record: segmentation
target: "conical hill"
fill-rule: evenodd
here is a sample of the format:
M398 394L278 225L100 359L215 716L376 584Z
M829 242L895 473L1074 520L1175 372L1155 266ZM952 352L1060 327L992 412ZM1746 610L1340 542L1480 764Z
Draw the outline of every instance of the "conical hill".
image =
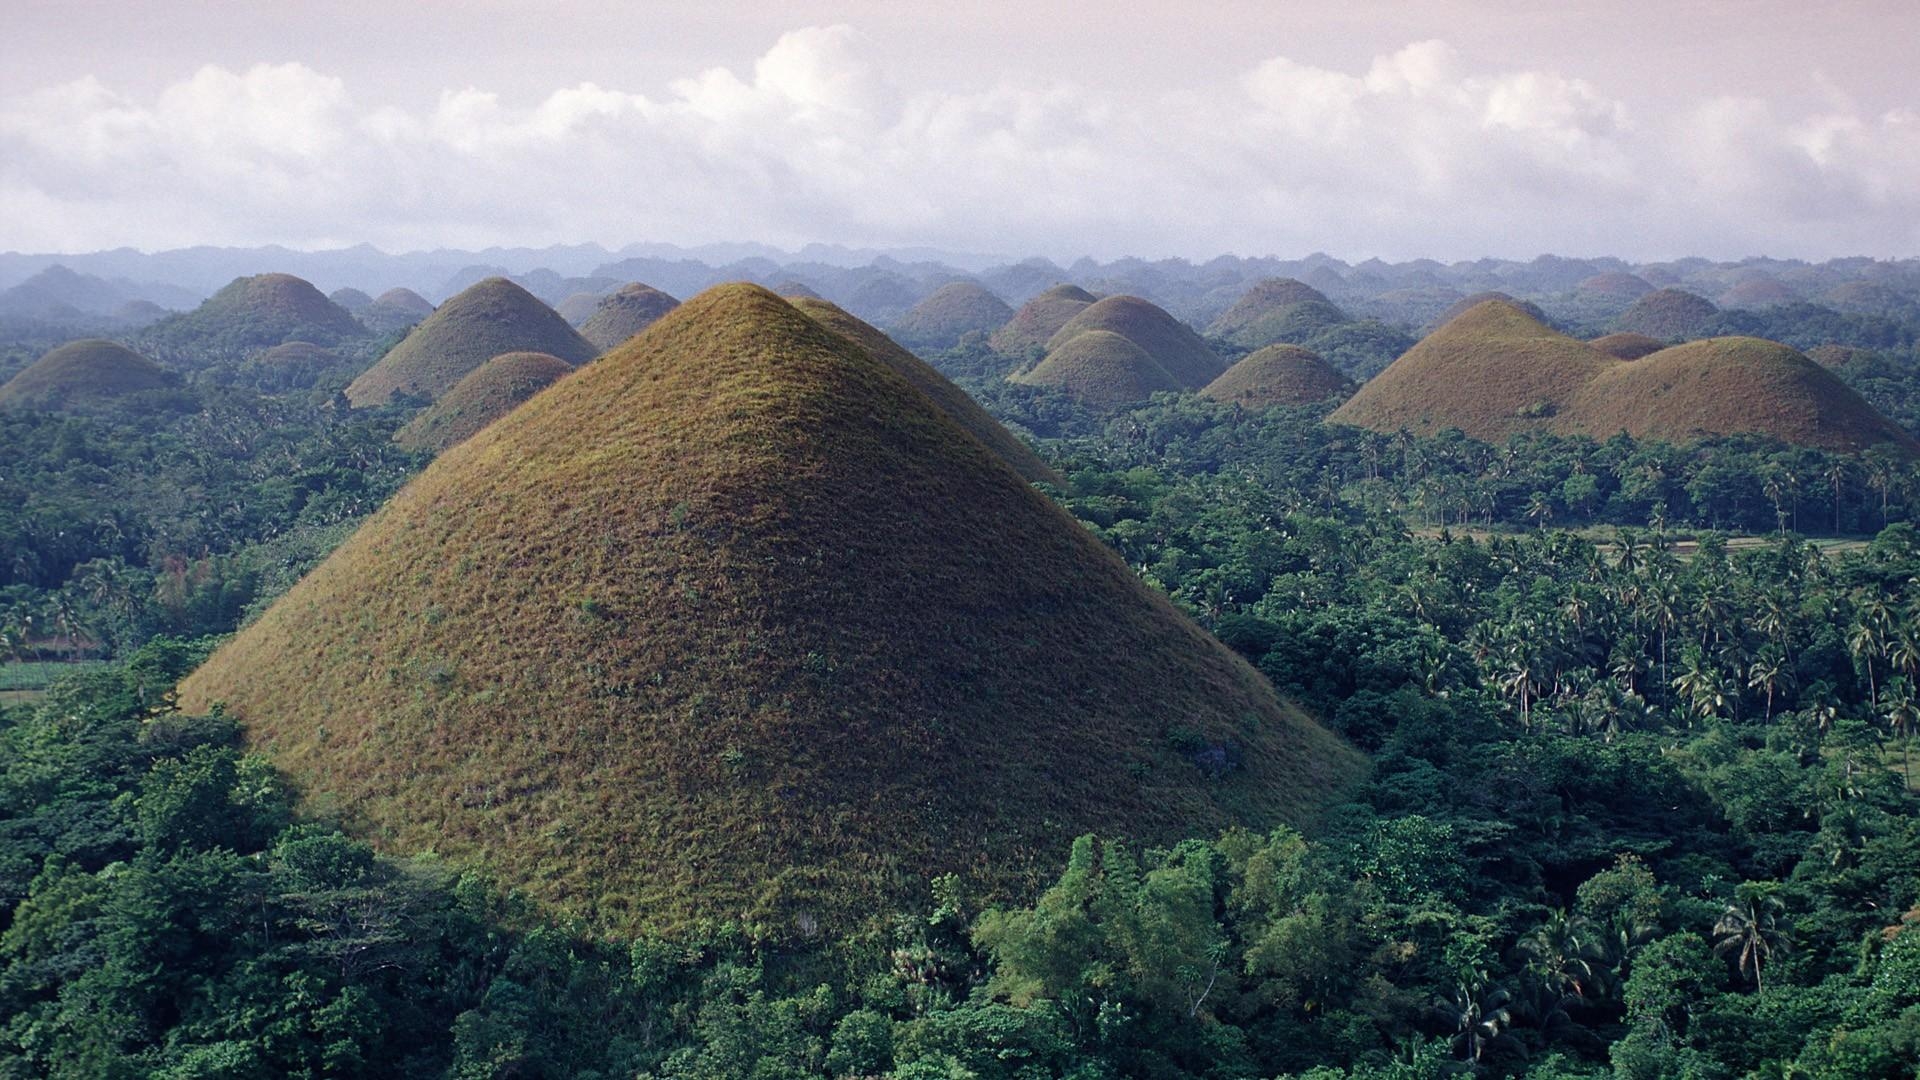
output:
M593 314L580 329L580 334L599 351L611 350L645 329L680 303L675 297L645 284L636 282L625 285L602 300Z
M402 286L387 290L373 300L370 305L355 315L364 325L379 334L390 334L417 325L434 312L434 305L416 292Z
M1220 375L1227 366L1198 333L1150 301L1134 296L1119 295L1104 298L1078 312L1047 343L1051 353L1080 333L1101 330L1120 335L1148 355L1183 388L1199 390Z
M792 306L827 329L864 348L871 357L887 365L1028 481L1061 483L1062 477L956 384L876 328L826 300L806 297L787 298Z
M1015 311L996 295L975 281L955 281L942 286L912 308L893 328L894 334L910 345L937 349L952 348L968 333L993 333L1008 324L1015 315Z
M1061 284L1052 287L1033 297L1015 313L1014 317L990 336L989 345L995 350L1008 356L1025 356L1037 349L1044 349L1055 334L1078 313L1097 300L1092 294L1075 285Z
M1561 334L1513 303L1496 299L1483 301L1434 331L1357 391L1328 420L1391 433L1406 429L1426 436L1451 427L1484 441L1501 441L1518 432L1542 428L1592 378L1616 360L1591 345Z
M591 359L599 352L552 309L517 284L498 276L479 282L445 302L346 389L347 397L356 407L387 404L397 392L432 401L494 356L517 351L544 352L576 365Z
M1037 366L1010 379L1022 384L1057 388L1092 410L1109 411L1146 402L1155 392L1184 390L1184 386L1135 343L1108 330L1091 330L1076 335L1048 353Z
M304 279L285 273L269 273L235 279L193 310L168 318L149 329L146 336L172 350L228 350L250 352L298 339L326 346L366 337L369 332L353 315Z
M0 386L0 407L43 409L82 409L131 394L177 386L177 378L140 354L116 342L100 339L85 339L58 346Z
M1313 352L1295 345L1275 344L1255 351L1235 364L1201 391L1202 396L1228 404L1237 404L1249 409L1313 404L1353 390L1353 382Z
M1325 328L1347 321L1347 316L1316 289L1292 278L1271 278L1257 282L1207 328L1209 335L1249 349L1257 349L1280 342L1298 342Z
M1614 320L1613 329L1617 331L1637 333L1665 341L1686 337L1698 330L1719 313L1714 304L1702 297L1677 288L1664 288L1640 297Z
M988 896L1029 896L1054 872L1070 837L1102 831L1160 843L1241 823L1257 829L1310 818L1364 769L1359 756L1278 697L1261 677L1140 582L1126 565L890 368L762 288L738 285L712 289L441 456L311 574L181 685L187 709L223 701L303 790L384 846L481 862L538 900L625 930L740 917L781 936L839 932L924 896L929 875L955 871Z
M463 441L572 370L572 365L547 353L514 352L495 357L476 369L396 432L392 440L406 449L436 454Z

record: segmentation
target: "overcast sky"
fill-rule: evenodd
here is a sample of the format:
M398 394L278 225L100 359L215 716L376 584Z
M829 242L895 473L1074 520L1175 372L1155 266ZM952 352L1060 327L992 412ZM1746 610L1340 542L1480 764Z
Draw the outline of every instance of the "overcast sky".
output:
M0 43L0 248L28 251L278 243L310 249L369 242L385 248L640 241L917 245L1049 257L1332 253L1349 259L1616 254L1631 258L1920 254L1920 4L1907 0L1560 0L1228 0L1212 3L1074 2L612 3L601 0L481 0L461 3L10 0Z

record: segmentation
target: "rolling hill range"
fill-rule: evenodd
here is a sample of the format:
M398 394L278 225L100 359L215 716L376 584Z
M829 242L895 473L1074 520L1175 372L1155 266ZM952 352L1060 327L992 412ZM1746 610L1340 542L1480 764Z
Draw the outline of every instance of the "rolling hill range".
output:
M0 407L51 410L83 410L126 395L178 386L180 380L142 355L118 343L100 339L85 339L58 346L0 386Z
M1002 300L977 282L957 281L942 286L916 305L891 328L895 337L910 346L940 349L953 347L968 333L992 334L1008 324L1017 313Z
M471 373L393 434L394 442L409 450L438 453L463 441L507 413L573 369L572 365L547 353L515 352L495 357Z
M1276 344L1255 351L1242 359L1201 390L1201 396L1228 404L1237 404L1250 409L1311 404L1352 392L1353 382L1312 351L1294 345Z
M991 896L1032 896L1079 833L1125 831L1145 842L1309 819L1362 774L1360 757L1279 697L1258 674L1140 582L1127 565L886 364L764 289L740 284L712 289L441 456L312 573L180 686L185 708L226 701L253 739L308 792L383 846L481 862L540 901L621 930L740 918L784 938L842 931L925 894L929 875L955 871Z
M1824 367L1785 345L1753 338L1716 338L1660 349L1629 360L1559 333L1506 302L1488 300L1428 336L1330 416L1328 420L1388 432L1406 429L1424 435L1455 427L1474 438L1495 442L1528 430L1608 438L1617 433L1683 443L1714 435L1757 434L1798 445L1849 452L1885 442L1913 452L1919 445ZM1621 352L1638 351L1646 340L1627 341Z
M357 407L387 404L397 392L433 401L489 359L509 352L544 352L572 364L586 363L599 351L545 304L519 286L501 277L483 280L445 302L346 389L347 398Z
M1094 303L1096 298L1084 289L1070 284L1060 284L1047 289L1032 298L1017 311L1011 320L990 336L989 345L1002 354L1023 358L1035 350L1044 349L1055 334L1082 310Z
M600 301L593 313L580 328L580 334L600 352L608 351L645 329L680 303L675 297L636 281L623 286Z

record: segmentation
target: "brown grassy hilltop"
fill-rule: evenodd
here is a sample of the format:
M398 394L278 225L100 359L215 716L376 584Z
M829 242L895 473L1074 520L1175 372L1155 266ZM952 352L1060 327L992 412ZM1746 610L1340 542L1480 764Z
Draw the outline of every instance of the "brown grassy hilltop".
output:
M942 286L916 305L893 326L893 332L902 341L912 345L938 349L953 347L968 333L992 333L1007 325L1016 313L999 297L974 281L955 281Z
M1753 277L1735 284L1720 295L1718 304L1720 308L1757 309L1792 303L1800 299L1799 295L1780 281L1766 277Z
M1430 330L1444 326L1469 311L1489 301L1498 301L1517 308L1529 318L1544 325L1551 322L1545 312L1537 305L1529 301L1519 299L1501 291L1484 291L1460 298L1443 311L1431 325Z
M1600 274L1583 280L1575 286L1574 293L1586 297L1623 302L1630 302L1653 291L1655 287L1639 276L1630 273L1617 271Z
M642 283L634 282L623 286L603 299L587 322L580 327L580 334L600 352L611 350L643 330L679 304L679 299Z
M741 917L783 936L848 929L924 895L929 875L955 871L991 896L1029 897L1054 873L1071 837L1091 830L1162 842L1223 828L1305 821L1362 773L1362 759L1275 694L1260 676L1140 582L1124 563L886 365L760 287L734 285L703 292L614 353L568 377L439 458L302 582L181 685L185 708L227 702L251 736L308 794L388 850L433 850L485 866L544 903L623 930Z
M235 279L192 311L170 317L150 329L153 339L175 347L263 348L293 340L305 340L328 346L367 336L367 329L355 317L302 278L282 273L269 273Z
M1557 419L1556 430L1605 438L1622 431L1637 437L1685 443L1705 436L1751 433L1769 436L1791 444L1853 453L1876 443L1894 443L1911 452L1920 445L1822 366L1785 345L1753 338L1731 337L1702 340L1662 350L1633 362L1614 365L1581 390L1564 416Z
M1269 278L1257 282L1230 307L1208 326L1207 335L1253 350L1279 342L1299 342L1321 329L1347 321L1347 316L1317 289L1292 278Z
M179 380L144 356L118 343L101 339L85 339L67 343L53 349L0 386L0 407L54 410L91 407L124 395L176 386Z
M417 325L434 312L435 306L417 293L409 289L397 287L380 294L370 305L355 314L361 323L377 333L389 334Z
M1299 346L1279 344L1257 350L1235 364L1201 391L1202 396L1225 403L1237 404L1250 409L1311 404L1352 392L1353 382L1316 354Z
M1664 341L1672 341L1692 334L1718 313L1718 308L1704 298L1677 288L1664 288L1640 297L1614 320L1613 329L1618 332L1638 333Z
M477 283L441 305L381 359L348 386L346 396L357 407L389 403L397 391L433 401L474 370L495 356L518 351L545 352L575 365L591 359L599 352L561 317L519 285L496 276Z
M872 358L888 366L1028 481L1060 484L1063 478L1028 446L999 423L964 390L878 329L825 300L811 297L790 297L792 306L827 329L862 347Z
M1050 352L1032 369L1012 377L1011 382L1058 388L1089 408L1102 411L1119 409L1147 401L1154 392L1177 391L1186 388L1141 348L1119 334L1105 330L1092 330L1077 334Z
M343 287L328 294L328 299L351 314L356 315L373 304L373 298L362 290L351 287Z
M1078 313L1095 302L1094 295L1075 285L1060 283L1035 296L1019 309L1010 321L994 333L989 340L990 347L1005 355L1023 357L1036 349L1044 349L1055 334Z
M1554 330L1510 301L1485 300L1434 331L1374 378L1331 415L1328 420L1392 433L1404 428L1426 436L1453 426L1482 441L1503 441L1514 433L1541 428L1591 379L1615 360L1597 349Z
M1220 375L1227 366L1198 333L1153 303L1139 297L1122 295L1103 298L1078 312L1049 340L1047 347L1051 354L1076 336L1091 331L1107 331L1123 337L1142 350L1183 388L1199 390Z
M1590 343L1593 347L1618 359L1625 360L1636 360L1667 347L1664 342L1643 334L1622 332L1610 334L1593 339Z
M493 358L468 375L394 434L393 441L409 450L438 453L465 440L527 400L574 368L560 358L537 352L513 352Z

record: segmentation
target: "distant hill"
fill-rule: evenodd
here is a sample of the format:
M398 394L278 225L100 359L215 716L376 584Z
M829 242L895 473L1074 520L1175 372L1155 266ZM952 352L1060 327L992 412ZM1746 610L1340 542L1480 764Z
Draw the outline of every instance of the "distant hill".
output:
M1757 309L1793 303L1801 299L1797 293L1779 281L1771 278L1750 278L1733 286L1719 296L1718 305L1722 308L1736 308Z
M152 326L140 337L189 363L201 356L225 353L249 353L291 341L306 341L329 347L367 337L369 332L353 315L327 298L309 282L289 274L271 273L236 279L192 311L175 315Z
M1592 340L1589 344L1602 352L1621 360L1636 360L1667 347L1664 342L1643 334L1629 333L1613 333Z
M1671 341L1688 336L1703 326L1717 314L1718 310L1709 300L1681 289L1663 288L1640 298L1613 321L1614 331L1641 334L1664 341Z
M1091 331L1107 331L1123 337L1142 350L1183 388L1198 390L1224 372L1226 365L1199 334L1153 303L1137 296L1109 296L1078 311L1048 342L1049 353L1058 349L1077 335Z
M1091 330L1074 335L1060 346L1049 351L1038 365L1011 378L1015 383L1059 389L1091 409L1106 411L1142 403L1157 392L1187 389L1134 342L1109 330Z
M1202 396L1228 404L1237 404L1249 409L1311 404L1351 393L1353 382L1314 353L1296 345L1276 344L1257 350L1235 364L1201 391Z
M628 283L602 299L592 316L580 328L581 335L599 351L603 352L614 348L652 324L680 303L676 298L642 283Z
M1363 760L1273 691L1253 669L1178 613L1075 520L1030 487L896 371L762 288L726 285L695 297L636 338L446 452L300 583L181 685L180 704L194 711L222 702L298 787L382 847L486 865L507 886L621 932L736 920L775 939L839 935L925 897L932 876L956 872L982 901L1033 897L1055 872L1070 839L1092 831L1161 844L1226 828L1308 823L1362 775Z
M343 287L327 295L328 299L341 308L356 316L374 303L373 298L362 290L351 287Z
M919 303L894 325L892 333L909 346L939 349L952 348L968 333L990 334L1006 326L1016 313L1000 298L976 282L956 281L942 286Z
M585 363L600 352L551 309L518 285L499 277L485 279L445 302L346 389L347 397L356 407L387 404L397 392L432 401L491 358L510 352L546 352L572 364Z
M1328 420L1388 432L1406 429L1425 436L1455 426L1476 439L1499 442L1516 433L1542 428L1589 380L1615 361L1613 357L1557 331L1514 302L1496 299L1481 302L1435 330L1373 379L1330 416Z
M1432 328L1443 326L1469 311L1489 301L1499 301L1513 306L1533 320L1543 324L1551 324L1551 319L1540 307L1530 301L1522 300L1501 291L1483 291L1463 297L1447 307L1433 323Z
M343 355L310 342L296 341L275 346L250 356L234 369L231 381L270 393L312 388L324 384L342 386L365 365L365 360Z
M579 292L570 295L554 306L557 313L561 315L569 324L578 329L586 323L598 309L602 301L605 297L599 294Z
M457 384L395 433L392 441L409 450L437 454L465 440L509 412L574 368L561 358L538 352L513 352L493 358L460 380Z
M179 379L142 355L118 343L100 339L87 339L67 343L52 350L0 386L0 408L83 411L132 394L179 386Z
M1598 299L1629 303L1655 290L1653 285L1637 275L1625 272L1616 271L1593 276L1580 282L1574 290L1577 294Z
M1008 356L1023 357L1035 349L1043 349L1056 333L1079 312L1097 300L1092 294L1075 285L1061 284L1047 289L1031 299L1017 311L1010 321L990 336L989 343L993 349Z
M1348 316L1316 289L1295 279L1275 278L1258 281L1236 302L1208 326L1207 335L1250 350L1276 343L1300 344L1325 328L1349 321Z
M417 325L434 312L435 306L416 292L405 288L393 288L384 292L358 313L357 318L372 331L381 334L391 334Z

